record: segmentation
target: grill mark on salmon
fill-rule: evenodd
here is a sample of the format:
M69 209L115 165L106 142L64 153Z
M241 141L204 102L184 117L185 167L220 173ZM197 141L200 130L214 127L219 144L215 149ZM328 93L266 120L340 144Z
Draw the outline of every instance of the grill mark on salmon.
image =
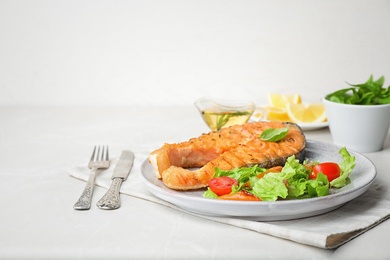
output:
M221 129L220 131L203 134L197 138L192 138L188 141L175 144L165 144L160 148L150 153L149 157L149 161L152 165L156 177L160 178L167 187L177 190L189 190L207 187L210 180L214 174L214 169L217 167L224 170L230 170L239 167L258 165L265 168L284 165L288 157L294 155L299 159L303 154L306 143L305 137L299 126L293 123L277 122L253 122ZM269 128L283 128L288 126L289 130L285 138L277 142L272 142L264 141L258 137L265 130Z

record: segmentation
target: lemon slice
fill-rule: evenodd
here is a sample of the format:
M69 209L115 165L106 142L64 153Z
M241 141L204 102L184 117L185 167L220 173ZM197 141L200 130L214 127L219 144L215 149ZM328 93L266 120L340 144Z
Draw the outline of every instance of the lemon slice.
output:
M327 120L325 109L324 105L321 103L315 103L301 104L303 103L298 104L288 103L286 107L287 113L287 114L292 121L296 123L314 123L323 122Z
M283 94L275 93L271 93L267 95L270 106L275 107L282 108L286 108L287 103L298 104L302 103L301 96L298 94Z
M267 106L269 107L265 107L266 112L267 116L267 120L272 121L291 121L289 117L285 108L275 107Z

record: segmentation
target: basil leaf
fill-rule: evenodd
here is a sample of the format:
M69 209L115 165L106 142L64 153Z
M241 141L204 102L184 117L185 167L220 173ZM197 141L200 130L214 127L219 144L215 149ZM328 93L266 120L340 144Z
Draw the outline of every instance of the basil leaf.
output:
M261 133L260 138L265 141L275 142L279 141L284 138L287 134L289 129L287 128L270 128L268 129L267 129Z

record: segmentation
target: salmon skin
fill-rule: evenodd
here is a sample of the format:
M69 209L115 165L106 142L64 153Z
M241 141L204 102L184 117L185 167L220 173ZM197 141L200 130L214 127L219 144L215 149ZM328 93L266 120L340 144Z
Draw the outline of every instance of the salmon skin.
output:
M153 171L157 178L162 179L163 183L169 188L177 190L189 190L203 188L208 186L208 182L213 178L215 167L219 168L223 170L229 170L240 167L248 167L258 164L260 167L267 168L284 165L288 157L295 155L298 159L303 159L306 142L305 137L300 127L294 123L280 122L254 122L241 125L236 125L216 131L213 131L208 133L181 143L165 144L160 148L150 153L149 157L149 161L153 167ZM285 128L286 126L289 130L287 134L282 140L275 142L263 141L260 136L263 131L270 128Z

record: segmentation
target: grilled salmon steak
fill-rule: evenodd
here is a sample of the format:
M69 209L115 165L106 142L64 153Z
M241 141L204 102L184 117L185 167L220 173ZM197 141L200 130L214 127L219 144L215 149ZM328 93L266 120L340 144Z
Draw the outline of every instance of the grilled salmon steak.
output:
M209 182L213 177L215 167L219 168L223 170L229 170L240 167L258 165L261 167L268 168L275 166L284 165L288 157L294 155L299 159L303 154L306 143L305 137L301 129L298 125L292 123L276 122L254 122L241 125L236 125L216 131L204 134L197 138L193 138L184 142L172 144L165 144L160 148L150 153L149 157L149 161L152 165L154 174L169 188L177 190L189 190L207 187ZM277 142L264 141L259 137L264 130L271 128L284 128L288 127L289 131L283 139Z

